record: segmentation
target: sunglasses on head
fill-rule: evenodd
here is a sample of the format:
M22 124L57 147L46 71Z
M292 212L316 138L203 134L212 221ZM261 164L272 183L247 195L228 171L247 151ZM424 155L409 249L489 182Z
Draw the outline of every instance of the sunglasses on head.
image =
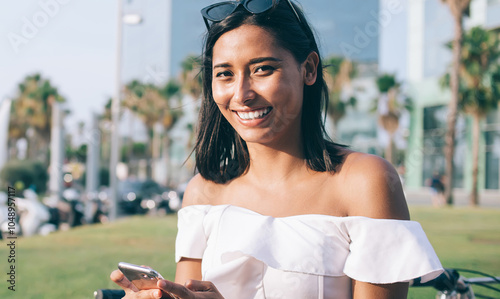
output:
M209 29L210 25L208 21L215 22L219 22L223 20L233 13L237 8L241 5L249 12L253 14L258 14L263 13L269 10L273 7L274 1L277 5L280 0L241 0L239 1L227 1L213 4L202 9L201 13L204 19L207 29ZM292 4L290 0L286 0L296 17L300 24L300 18L297 12Z

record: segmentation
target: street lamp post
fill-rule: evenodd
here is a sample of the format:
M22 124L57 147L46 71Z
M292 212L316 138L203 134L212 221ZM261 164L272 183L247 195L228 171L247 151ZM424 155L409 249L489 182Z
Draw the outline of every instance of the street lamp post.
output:
M63 173L64 151L64 141L63 143L64 130L63 123L64 113L60 103L54 102L52 105L52 109L50 151L51 149L49 172L50 170L49 186L50 196L54 199L58 199L54 202L59 202L62 196L63 182Z
M110 175L110 207L109 218L111 222L117 219L118 202L117 186L118 182L116 171L119 158L119 150L120 144L119 131L121 96L121 70L122 48L122 37L123 19L122 21L123 0L118 0L117 37L116 46L115 91L111 106L112 121L111 132L110 161L110 167L109 171Z
M109 217L110 221L116 220L118 213L118 189L117 166L119 161L120 145L120 132L119 128L120 122L121 94L122 89L121 78L122 47L123 29L123 23L134 25L141 23L142 19L140 15L131 14L123 15L123 0L118 0L118 6L116 56L115 83L115 91L111 106L112 121L111 132L110 165L110 208Z

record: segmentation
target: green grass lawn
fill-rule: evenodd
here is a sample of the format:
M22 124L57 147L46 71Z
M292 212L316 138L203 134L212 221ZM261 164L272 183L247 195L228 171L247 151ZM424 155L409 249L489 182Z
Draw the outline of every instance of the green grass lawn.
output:
M173 279L175 270L174 249L176 230L176 218L174 214L166 217L133 217L110 224L81 227L65 232L58 232L45 237L39 236L17 240L16 257L16 292L7 290L8 253L5 241L0 242L0 298L92 298L93 291L100 288L117 288L109 279L110 272L115 269L118 262L122 261L153 266L157 270L167 279ZM466 268L488 272L500 277L500 210L468 209L435 209L427 207L413 207L411 210L413 219L421 223L442 262L445 267ZM428 288L410 290L409 298L434 298L436 292ZM476 289L491 296L500 297L496 294Z
M420 222L444 267L449 268L459 268L475 270L488 273L500 277L500 209L492 209L451 208L437 209L426 207L411 207L411 215L413 220ZM434 298L435 292L430 288L411 288L409 298ZM490 291L486 291L481 287L475 287L474 291L479 294L484 294L496 298L500 298L500 294ZM463 276L470 277L478 275L462 273Z
M150 218L136 217L120 220L113 224L97 225L77 228L64 232L58 232L45 237L39 236L22 239L18 239L17 258L17 281L15 294L7 289L6 274L0 280L0 298L93 298L93 291L100 288L114 288L118 287L109 279L109 275L117 266L118 262L123 261L139 264L152 265L167 279L173 279L175 270L174 253L176 230L176 216L170 216L161 218ZM7 271L7 253L2 245L0 256L1 274Z

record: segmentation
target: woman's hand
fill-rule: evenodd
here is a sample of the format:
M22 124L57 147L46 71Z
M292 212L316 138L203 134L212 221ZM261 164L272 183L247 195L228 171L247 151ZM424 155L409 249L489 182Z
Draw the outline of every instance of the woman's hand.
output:
M207 281L189 280L184 286L167 280L159 280L158 285L159 289L140 290L127 279L120 270L114 270L110 276L111 280L121 287L125 291L126 295L123 299L148 299L171 298L173 297L179 299L224 299L213 284L213 283Z
M163 292L158 289L140 290L127 279L120 270L114 270L110 276L111 280L121 287L126 293L125 299L131 299L135 298L140 299L157 299L162 298ZM169 298L168 296L164 298Z
M166 293L174 296L179 299L224 299L217 289L212 283L208 281L188 280L184 286L167 280L160 280L158 283L158 287Z

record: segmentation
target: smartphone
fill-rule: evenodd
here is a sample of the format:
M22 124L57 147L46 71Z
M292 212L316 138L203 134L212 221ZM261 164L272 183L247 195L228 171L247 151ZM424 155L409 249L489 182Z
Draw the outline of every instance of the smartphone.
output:
M164 279L161 274L154 270L150 268L144 267L138 265L122 262L118 263L118 267L125 277L130 281L140 290L153 289L157 289L157 280Z

